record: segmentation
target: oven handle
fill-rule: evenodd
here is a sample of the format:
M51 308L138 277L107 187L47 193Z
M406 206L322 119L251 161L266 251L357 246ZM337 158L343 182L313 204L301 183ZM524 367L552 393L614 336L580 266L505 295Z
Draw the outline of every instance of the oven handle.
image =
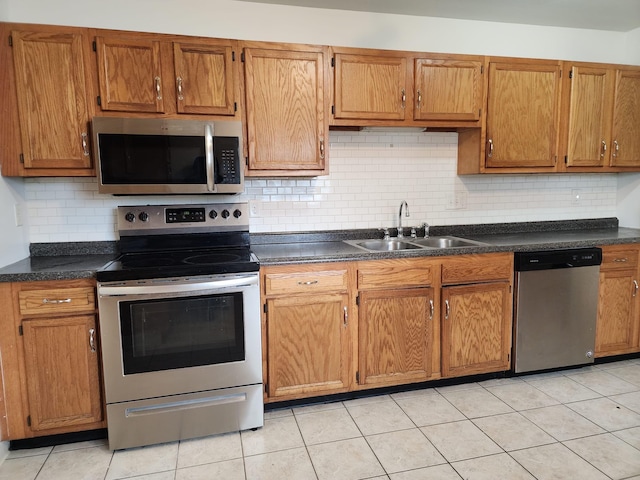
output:
M213 127L210 123L205 126L205 163L206 167L207 189L210 192L216 192L215 177L215 168L213 144Z
M201 408L233 403L245 402L248 399L246 393L225 395L214 397L210 397L172 402L156 405L127 408L125 411L125 417L130 417L151 414L156 414L174 412L194 408Z
M204 282L164 285L138 286L99 286L98 290L99 296L114 296L137 295L161 294L189 292L237 287L247 287L257 285L259 281L259 277L255 274L250 276L243 276L236 278Z

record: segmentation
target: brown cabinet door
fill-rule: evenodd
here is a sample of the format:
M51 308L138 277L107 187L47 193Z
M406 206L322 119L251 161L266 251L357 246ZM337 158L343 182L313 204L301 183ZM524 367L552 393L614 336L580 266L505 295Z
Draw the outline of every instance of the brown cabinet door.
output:
M317 294L309 296L291 296L267 300L268 311L267 324L268 395L272 397L293 396L311 393L321 394L347 390L350 376L348 314L348 294Z
M101 110L137 112L164 112L161 71L160 50L160 43L154 40L130 38L125 38L117 36L109 37L97 36L96 41Z
M485 167L517 167L521 168L554 167L557 161L558 114L560 101L560 65L547 65L491 62L489 68L489 76L487 118L487 137Z
M232 47L227 45L193 44L184 42L175 42L173 46L174 56L177 110L180 113L222 115L235 115L234 102L232 56Z
M87 92L84 65L86 38L78 33L23 31L12 31L14 63L24 169L38 169L91 168L91 163L88 133L89 112L87 106Z
M359 325L359 383L363 385L378 386L423 381L430 379L432 360L432 332L434 316L434 292L432 288L417 288L413 289L377 290L360 292Z
M612 140L611 165L618 167L640 167L640 70L618 70L617 75L615 92Z
M407 101L407 84L406 69L407 61L406 57L345 54L335 53L335 90L334 95L335 119L404 120Z
M492 283L461 286L442 287L442 377L485 373L508 370L511 344L511 296L509 282L496 282Z
M629 353L638 351L638 338L640 323L638 315L638 299L640 295L637 290L638 275L636 269L601 271L600 276L598 315L596 330L596 357Z
M415 60L415 99L414 120L440 120L479 121L482 107L482 61L446 60L420 58Z
M98 357L96 344L97 340L95 315L85 315L51 319L31 319L22 322L29 410L32 430L37 431L98 422L102 420L102 404Z
M250 176L252 171L288 171L289 175L304 175L317 174L325 171L328 131L328 124L325 118L324 59L325 51L295 51L246 48L244 52L245 58L246 109L249 159L248 167Z
M595 167L608 165L611 145L611 115L613 84L613 71L605 68L594 68L574 66L571 71L571 86L569 118L567 167Z

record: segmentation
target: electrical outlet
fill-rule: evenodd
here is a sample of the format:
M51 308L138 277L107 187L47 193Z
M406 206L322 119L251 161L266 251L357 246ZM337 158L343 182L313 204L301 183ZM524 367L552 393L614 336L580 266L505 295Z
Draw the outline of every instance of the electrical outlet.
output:
M249 203L250 217L260 217L261 215L262 208L261 201L257 200L250 200Z
M583 193L582 195L582 190L578 189L573 189L571 192L571 204L574 205L578 205L582 203L582 199Z
M14 213L15 225L17 226L21 226L23 225L22 214L22 210L20 205L18 204L14 204Z

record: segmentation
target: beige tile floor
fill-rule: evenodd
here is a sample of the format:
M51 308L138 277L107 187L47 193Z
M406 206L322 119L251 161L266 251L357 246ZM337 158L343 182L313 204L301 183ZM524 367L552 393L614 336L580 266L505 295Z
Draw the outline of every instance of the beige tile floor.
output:
M640 358L565 371L370 397L347 401L268 411L262 429L140 448L110 452L105 441L86 442L39 449L12 451L0 467L0 480L108 480L125 479L148 480L307 480L389 479L394 480L559 480L640 479Z

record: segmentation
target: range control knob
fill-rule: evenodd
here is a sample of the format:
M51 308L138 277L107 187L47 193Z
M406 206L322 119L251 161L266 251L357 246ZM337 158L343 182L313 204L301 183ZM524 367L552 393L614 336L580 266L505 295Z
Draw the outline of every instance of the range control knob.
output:
M149 221L149 214L145 212L141 212L138 217L142 222L146 222Z
M125 220L128 222L133 223L136 219L135 214L131 212L129 212L125 214Z
M239 218L242 214L242 213L239 209L235 209L237 210L234 210L233 215L235 218Z
M224 209L221 213L221 216L226 219L227 218L229 217L230 213L228 210Z
M215 219L218 215L217 211L216 210L212 210L209 212L209 216L211 219Z

